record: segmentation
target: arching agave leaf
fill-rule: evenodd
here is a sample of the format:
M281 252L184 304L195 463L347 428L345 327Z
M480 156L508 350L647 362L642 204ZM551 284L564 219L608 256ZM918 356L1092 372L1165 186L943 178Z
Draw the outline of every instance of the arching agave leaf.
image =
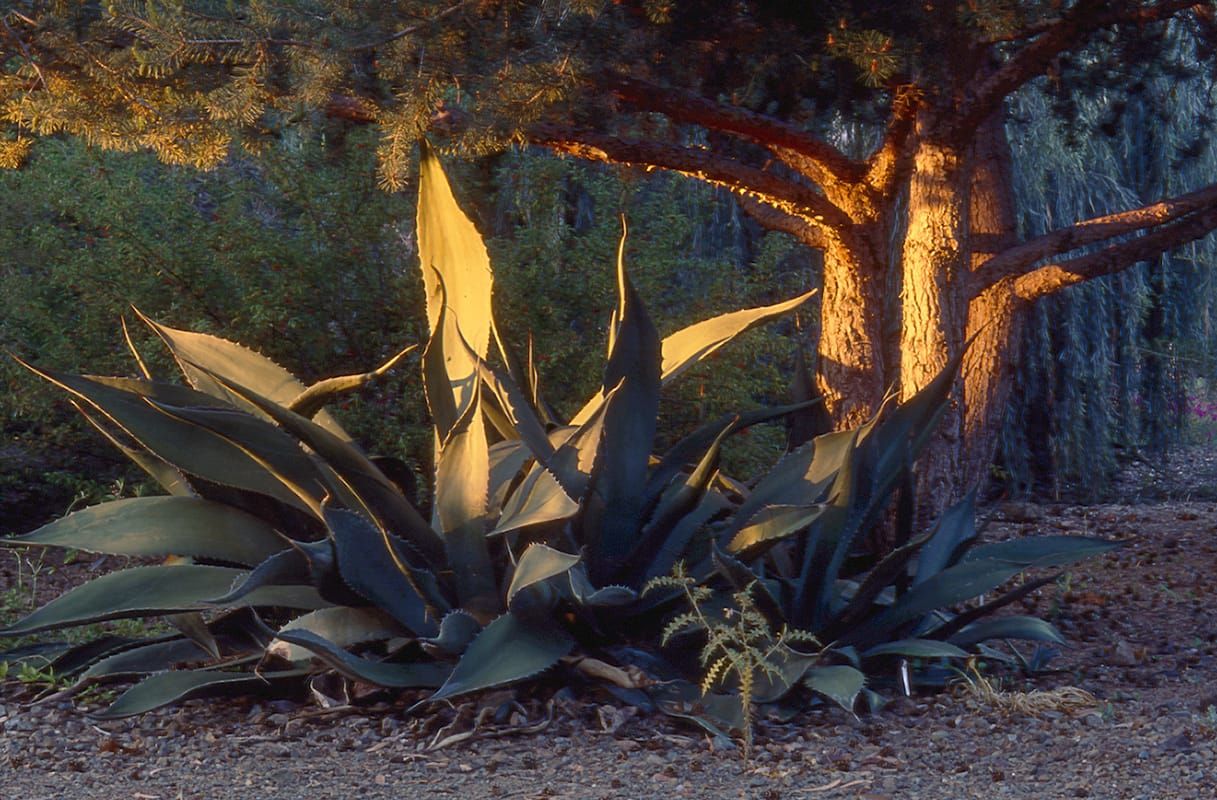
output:
M541 468L530 472L515 491L510 494L498 522L489 535L499 535L531 526L553 522L570 518L579 510L579 504L568 496L552 473Z
M315 635L336 648L348 648L354 645L375 641L381 641L408 633L392 617L374 608L356 608L345 606L338 606L314 611L291 620L277 631L278 642L272 643L267 651L291 662L306 661L315 651L311 648L291 644L282 634L305 632Z
M804 685L832 700L852 715L858 695L863 691L866 679L864 674L853 667L845 665L835 665L808 669L803 678Z
M517 593L535 584L566 572L580 562L580 556L567 554L540 543L534 543L528 547L518 561L512 580L506 595L506 601L509 606Z
M944 511L935 526L934 532L918 556L917 569L913 584L920 584L952 563L952 559L962 546L974 539L976 535L975 518L975 500L977 492L974 488L964 499Z
M626 586L612 585L596 588L587 577L586 567L581 564L570 569L567 574L572 598L581 605L604 608L626 606L637 600L639 596L637 591Z
M1038 536L979 545L967 551L961 559L961 564L988 560L1002 561L1025 566L1062 566L1121 548L1121 543L1089 537L1075 536Z
M459 656L482 629L482 625L470 613L457 609L446 614L440 624L439 634L432 638L420 639L420 643L425 651L435 657Z
M881 643L868 649L861 654L862 658L870 658L883 655L898 655L913 658L967 658L970 654L956 644L937 640L914 638Z
M153 454L183 471L224 486L231 486L263 494L316 516L323 493L319 475L305 453L289 437L266 422L230 408L218 408L213 399L189 389L129 381L126 388L118 388L123 382L112 379L92 379L33 367L28 368L97 409ZM186 404L182 405L157 404L168 397ZM252 438L232 440L231 435L244 435ZM192 402L199 399L205 401L197 406Z
M803 530L812 524L825 511L825 504L780 506L769 506L764 508L743 528L732 538L727 547L728 552L738 554L753 551L757 548Z
M254 414L262 413L245 399L233 393L214 377L219 376L250 389L286 407L307 388L287 370L265 357L239 344L213 335L175 329L154 321L136 309L137 315L163 340L191 384L199 391L225 401ZM328 412L322 410L314 417L317 423L346 442L352 439Z
M125 650L97 661L80 675L78 684L108 678L126 677L160 672L187 664L199 664L211 659L212 655L200 645L188 639L176 638L171 640L155 642Z
M946 608L991 590L1023 570L1021 565L987 559L982 561L961 563L942 571L911 589L890 607L872 619L848 632L842 637L841 642L863 646L881 640L902 625L941 608Z
M217 381L252 404L285 430L299 439L322 458L335 474L329 485L337 491L346 490L354 494L358 502L387 527L403 536L431 564L438 564L442 550L442 542L432 529L400 491L358 447L334 435L330 431L247 388L217 375Z
M434 636L437 632L436 620L450 608L432 575L409 564L399 541L355 513L326 507L324 514L335 545L341 577L351 589L377 606L418 636Z
M447 699L462 694L507 684L534 676L554 665L574 647L574 640L561 628L547 621L524 621L509 612L492 621L468 647L449 678L428 701Z
M412 662L402 663L379 661L354 655L327 639L309 630L281 630L278 636L283 641L308 651L341 674L349 678L388 688L433 688L441 685L452 671L451 665L434 662Z
M949 639L952 644L964 648L992 639L1017 639L1065 644L1065 640L1053 625L1039 618L1021 615L1012 615L974 623L965 627Z
M108 720L138 715L177 702L206 694L213 694L225 691L242 693L273 688L277 684L307 675L310 671L306 669L254 673L205 670L163 672L153 675L125 692L107 709L92 715L96 719Z
M87 552L134 556L167 556L172 554L225 561L246 565L258 564L285 547L287 541L272 528L257 518L225 505L193 497L143 497L111 501L75 512L23 536L0 540L2 546L52 546L70 548Z
M716 351L742 333L757 325L793 310L811 298L818 290L813 290L777 304L735 311L693 324L664 338L662 344L662 379L665 384Z
M136 567L104 575L75 588L48 603L2 631L0 635L14 635L54 629L113 619L200 610L213 607L209 600L225 593L234 581L244 576L244 571L230 568L196 565L172 565ZM312 587L300 586L280 587L268 586L247 595L236 603L245 606L278 606L307 609L321 608L328 605Z

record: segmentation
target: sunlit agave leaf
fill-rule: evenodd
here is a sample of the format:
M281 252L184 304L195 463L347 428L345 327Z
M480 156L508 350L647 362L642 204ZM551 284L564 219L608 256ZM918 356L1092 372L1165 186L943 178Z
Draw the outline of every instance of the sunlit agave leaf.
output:
M442 533L449 566L453 571L460 605L475 614L491 618L499 609L500 600L487 544L487 508L489 496L489 450L485 425L478 396L479 390L476 386L472 400L443 443L437 464L434 513Z
M375 641L381 641L406 634L405 629L388 615L374 608L339 606L314 611L293 619L278 630L278 641L267 647L267 652L281 657L290 662L308 661L314 651L288 642L281 634L287 632L309 632L340 648L349 648L354 645Z
M252 390L285 407L308 388L287 370L265 357L237 343L208 334L175 329L154 321L135 309L136 313L165 343L192 385L200 391L231 403L255 414L261 413L243 398L232 393L213 376L218 375ZM350 437L329 413L323 410L314 417L317 423L345 441L350 441Z
M566 572L580 562L580 556L568 554L539 543L534 543L525 550L518 562L506 595L506 601L509 606L517 593L535 584Z
M551 473L542 468L530 472L508 499L498 522L489 535L500 535L535 525L545 524L571 518L579 509L579 504L568 496Z
M484 361L488 352L491 322L492 273L486 248L474 225L459 207L440 163L433 150L423 141L421 148L417 225L419 252L426 298L428 323L433 339L438 332L447 338L452 335L440 327L441 306L446 306L449 316L474 353L473 359L455 344L443 346L445 364L459 414L470 402L479 359Z

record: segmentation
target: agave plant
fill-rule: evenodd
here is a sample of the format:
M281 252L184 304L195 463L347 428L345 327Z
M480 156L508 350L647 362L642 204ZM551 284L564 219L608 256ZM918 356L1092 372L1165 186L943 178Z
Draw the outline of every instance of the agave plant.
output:
M306 387L280 366L232 342L141 318L170 350L188 385L154 381L128 335L142 379L76 376L26 365L67 392L80 412L164 488L168 495L119 500L86 509L5 543L166 560L110 573L77 587L5 629L0 635L17 636L130 617L166 617L177 632L141 639L108 636L55 654L51 666L83 685L119 678L143 677L99 716L122 717L215 690L247 690L328 671L383 687L431 689L434 701L527 678L548 669L585 639L596 640L623 609L638 607L636 590L650 577L666 573L678 560L709 552L705 524L730 510L728 495L716 488L718 449L729 433L783 413L783 409L736 416L693 433L660 458L652 455L660 387L747 329L799 306L810 293L775 305L729 313L659 338L618 256L618 303L611 324L603 388L566 425L557 425L541 398L532 365L521 368L501 341L491 313L492 274L483 242L458 206L436 157L423 147L417 227L430 336L422 355L422 384L435 427L435 489L429 520L323 408L330 399L379 375L406 353L372 373L331 379Z
M993 543L978 543L973 493L946 511L932 529L914 537L909 513L896 513L898 545L886 553L866 553L861 536L881 519L899 491L910 492L912 465L946 407L959 362L958 357L928 386L904 404L887 404L874 419L857 429L825 434L788 453L769 473L760 478L726 516L712 524L712 552L691 574L695 581L718 590L712 602L703 587L702 602L717 608L746 592L751 609L765 617L769 638L752 636L764 661L757 674L739 682L757 695L743 697L743 704L779 701L799 687L812 690L852 711L860 695L873 706L882 701L866 685L898 674L907 692L913 682L940 680L944 663L981 654L998 660L1013 660L984 643L995 639L1063 643L1054 627L1037 617L993 614L1058 576L1050 574L1012 586L986 600L986 596L1031 568L1061 566L1114 549L1118 544L1083 536L1045 536ZM722 622L706 623L702 625L721 636ZM673 581L660 579L654 586L673 585Z

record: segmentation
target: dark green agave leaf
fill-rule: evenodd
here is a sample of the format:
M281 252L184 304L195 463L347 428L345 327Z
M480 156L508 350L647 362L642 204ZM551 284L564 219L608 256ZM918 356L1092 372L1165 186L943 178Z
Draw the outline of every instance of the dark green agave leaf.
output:
M419 640L425 651L436 657L458 656L465 651L469 644L482 629L482 625L468 612L458 609L447 613L441 622L438 636Z
M468 647L452 674L444 684L429 700L440 700L529 678L551 667L562 657L568 654L574 646L574 640L561 628L547 621L526 621L509 612L491 622Z
M370 522L354 513L327 507L324 512L336 548L339 572L351 589L390 615L417 636L435 636L438 630L435 620L448 610L449 606L431 575L408 565L402 545L392 536L375 528Z
M137 715L177 702L206 694L212 694L222 692L245 693L274 688L278 684L310 674L308 669L256 673L205 670L183 671L172 671L155 674L128 690L105 710L93 715L97 719L115 719Z
M1061 566L1108 552L1123 546L1119 543L1090 537L1072 536L1042 536L1016 539L1003 542L983 544L973 548L963 555L961 564L989 559L1028 566Z
M281 630L277 635L279 639L306 649L341 674L349 678L388 688L434 688L440 686L452 671L451 665L434 662L397 663L374 660L354 655L328 640L310 631L298 630Z
M234 582L247 574L242 570L202 565L169 565L137 567L107 574L75 588L40 608L0 633L9 636L127 617L137 617L196 610L214 607L207 601L225 593ZM238 604L248 606L277 606L306 609L315 609L328 605L311 586L271 586L259 589L241 599Z
M195 497L145 497L117 500L80 510L21 537L0 540L0 545L9 546L37 545L70 548L87 552L134 556L167 556L172 554L225 561L247 565L257 564L285 547L285 539L256 517L224 505Z
M1058 644L1064 644L1065 640L1053 625L1044 620L1032 616L1014 615L974 623L965 627L949 639L951 643L960 647L967 647L992 639L1015 639L1052 642Z
M955 644L936 640L912 638L883 643L870 648L861 654L863 658L869 658L885 655L897 655L915 658L966 658L970 654Z
M580 562L580 556L567 554L540 543L534 543L525 550L518 562L506 595L506 601L509 606L517 593L545 580L565 573Z
M80 675L80 682L109 678L125 677L159 672L190 663L201 663L211 659L211 654L198 644L188 639L176 638L168 641L160 641L125 650L97 661Z
M975 518L975 504L976 492L974 488L963 500L944 511L936 524L934 533L919 554L914 585L920 584L952 563L952 558L962 546L974 539L976 535Z
M803 678L804 684L809 688L835 702L848 712L853 713L856 700L865 687L866 676L859 670L847 665L835 665L808 669Z

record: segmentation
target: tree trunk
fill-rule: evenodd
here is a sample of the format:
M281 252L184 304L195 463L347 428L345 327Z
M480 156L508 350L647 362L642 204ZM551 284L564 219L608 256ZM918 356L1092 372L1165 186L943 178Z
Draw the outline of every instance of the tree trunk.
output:
M987 481L1012 386L1027 304L1016 296L1012 277L997 283L969 301L967 312L967 339L973 341L964 357L962 367L964 407L962 470L966 480L982 488ZM1012 155L1006 135L1003 116L999 111L978 129L971 160L971 193L969 207L971 271L974 275L987 259L1017 243L1016 217L1013 187Z
M828 409L838 429L859 426L876 412L884 392L884 362L882 350L882 309L884 304L882 272L878 265L865 263L859 246L850 247L838 239L831 239L824 248L824 268L819 355L818 387L825 397Z
M900 381L901 398L907 400L932 380L961 349L964 326L962 299L968 283L965 257L968 234L968 203L970 178L964 154L951 144L923 140L917 147L908 198L908 225L903 247L902 273L903 277ZM961 494L962 397L954 396L927 449L916 465L917 529L923 529Z

